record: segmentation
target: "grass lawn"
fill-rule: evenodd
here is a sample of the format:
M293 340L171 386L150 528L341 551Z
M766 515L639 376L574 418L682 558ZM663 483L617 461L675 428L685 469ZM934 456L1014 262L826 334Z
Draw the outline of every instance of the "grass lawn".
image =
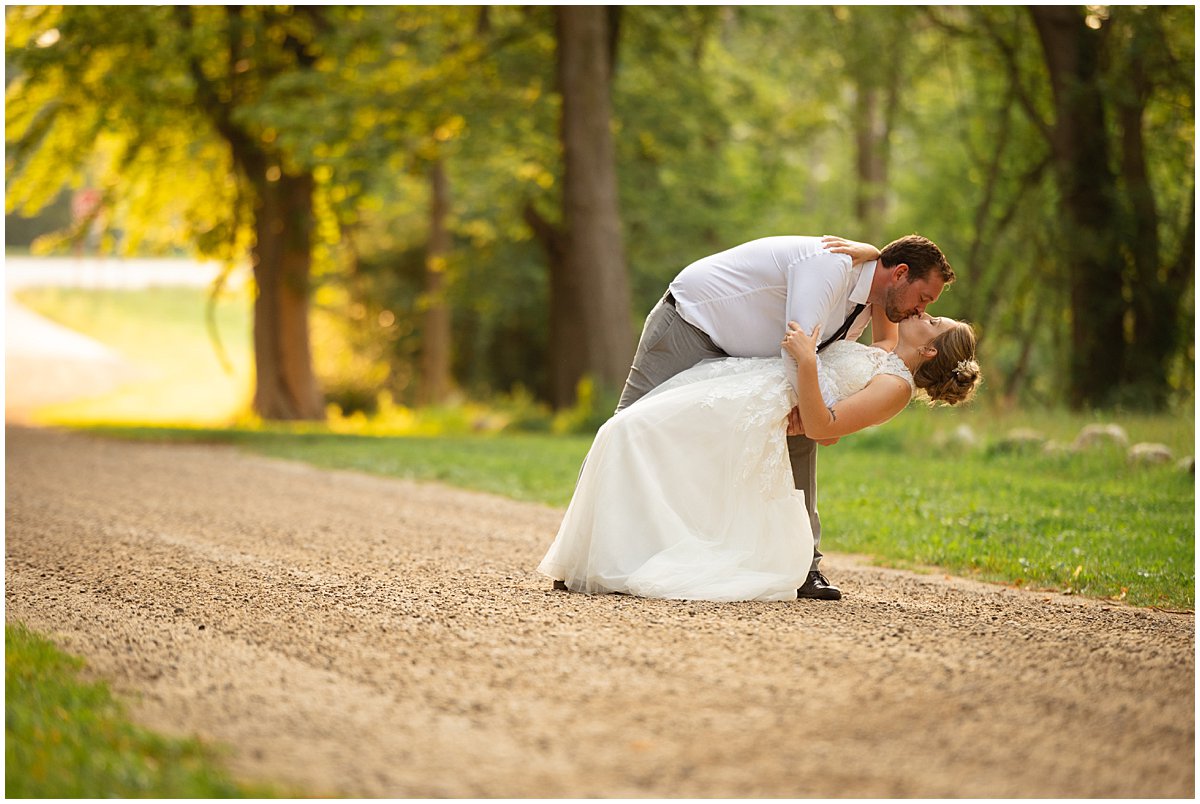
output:
M151 797L190 798L267 797L272 792L235 785L221 770L214 752L196 741L166 739L132 725L103 683L89 682L82 677L83 661L62 653L53 644L18 624L5 626L6 798L118 798Z
M821 455L821 511L828 549L870 554L883 563L900 566L929 565L981 579L1125 600L1129 603L1179 609L1194 609L1194 477L1172 467L1129 467L1122 449L1099 449L1088 454L1050 457L1039 454L1010 454L982 451L965 454L893 450L885 437L877 447L868 433L858 447L829 449Z
M37 411L38 422L68 425L98 421L123 423L190 424L220 425L236 417L247 406L252 372L252 354L250 348L250 298L247 291L237 291L221 298L216 307L216 327L229 364L224 367L210 340L205 324L205 290L193 288L151 288L143 290L88 290L48 287L24 289L17 294L18 301L43 316L112 347L138 369L139 378L102 396L52 405Z

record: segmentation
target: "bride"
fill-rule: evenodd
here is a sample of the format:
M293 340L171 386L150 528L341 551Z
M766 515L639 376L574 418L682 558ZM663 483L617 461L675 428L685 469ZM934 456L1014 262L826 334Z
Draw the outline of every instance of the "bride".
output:
M808 575L814 547L802 491L795 490L785 440L787 416L797 405L808 438L830 440L891 419L919 392L931 401L953 405L971 398L980 380L973 328L964 322L922 314L902 321L893 351L846 341L831 343L818 358L819 328L809 335L791 321L781 346L795 361L796 392L787 375L794 368L783 358L728 358L703 362L679 374L609 420L597 433L557 536L538 569L569 590L588 593L624 593L646 597L724 601L793 599Z

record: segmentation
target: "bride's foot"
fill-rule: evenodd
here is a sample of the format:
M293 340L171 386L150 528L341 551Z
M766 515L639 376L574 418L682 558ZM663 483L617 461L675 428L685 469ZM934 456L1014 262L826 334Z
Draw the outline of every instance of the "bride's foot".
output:
M842 596L839 588L830 584L827 578L820 571L810 571L808 578L804 585L797 590L797 599L839 600Z
M558 591L570 591L564 581L560 580L554 580L553 585L553 590Z

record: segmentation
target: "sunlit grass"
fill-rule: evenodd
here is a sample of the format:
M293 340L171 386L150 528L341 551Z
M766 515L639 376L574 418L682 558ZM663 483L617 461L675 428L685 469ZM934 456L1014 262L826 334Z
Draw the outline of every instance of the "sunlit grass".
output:
M230 366L226 369L208 337L205 319L206 290L190 288L154 288L143 290L85 290L65 288L31 288L16 294L21 303L47 318L89 336L119 352L135 369L132 381L99 396L46 406L34 415L38 423L70 426L93 422L220 425L235 420L246 408L251 388L250 299L246 291L232 292L219 300L216 310L217 329Z
M820 453L820 495L825 549L874 555L881 563L903 566L935 566L982 579L1123 600L1136 604L1193 609L1195 597L1194 476L1172 466L1132 466L1120 448L1097 448L1086 453L1049 456L1039 452L1005 453L984 447L962 452L926 450L920 445L881 438L873 444L868 436L859 444L843 444Z
M122 707L103 684L83 679L83 661L60 651L53 643L18 624L5 624L5 703L6 713L5 792L7 798L117 798L150 797L194 798L263 797L273 794L265 789L249 789L234 783L220 767L217 753L195 740L175 740L154 735L128 722Z

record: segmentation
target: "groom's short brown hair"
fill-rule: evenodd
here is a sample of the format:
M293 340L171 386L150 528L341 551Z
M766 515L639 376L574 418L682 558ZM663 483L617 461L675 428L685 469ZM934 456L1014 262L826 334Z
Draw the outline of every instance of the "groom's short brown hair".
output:
M908 282L923 279L936 269L946 285L955 281L955 273L938 246L928 239L917 234L913 234L891 241L881 252L880 259L885 267L890 268L903 263L909 266Z

